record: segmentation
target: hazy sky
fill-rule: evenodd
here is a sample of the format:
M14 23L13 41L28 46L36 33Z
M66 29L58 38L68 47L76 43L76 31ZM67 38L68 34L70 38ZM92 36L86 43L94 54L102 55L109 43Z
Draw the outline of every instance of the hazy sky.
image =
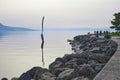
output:
M15 26L19 26L33 28L37 28L41 27L41 22L42 16L45 16L45 27L56 27L54 28L60 27L65 28L78 27L108 27L112 24L110 24L110 20L113 19L113 14L120 11L120 0L0 0L0 23L2 23L6 25Z

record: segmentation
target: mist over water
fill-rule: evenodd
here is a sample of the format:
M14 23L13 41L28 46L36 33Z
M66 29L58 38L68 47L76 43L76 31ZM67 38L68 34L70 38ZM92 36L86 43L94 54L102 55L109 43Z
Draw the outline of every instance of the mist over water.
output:
M92 32L94 31L82 30L49 30L44 32L45 41L44 50L44 54L45 66L42 66L42 62L41 45L41 38L40 36L41 32L39 31L28 31L24 32L20 31L14 31L4 32L0 33L0 78L5 77L9 78L9 79L13 77L18 77L24 72L25 72L35 66L39 66L43 67L48 68L48 65L56 59L54 58L61 57L65 54L72 54L71 47L67 41L67 39L72 39L74 36L82 34L86 34L88 32Z

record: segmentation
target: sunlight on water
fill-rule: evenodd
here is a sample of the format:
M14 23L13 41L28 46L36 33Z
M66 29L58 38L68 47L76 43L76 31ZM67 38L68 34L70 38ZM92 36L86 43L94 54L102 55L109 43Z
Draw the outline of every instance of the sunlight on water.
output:
M24 72L25 72L35 66L39 66L43 67L48 68L49 64L55 60L55 58L60 57L61 57L65 54L69 54L72 53L71 48L71 47L67 41L67 39L72 39L74 36L86 33L86 31L46 31L44 35L45 37L44 57L45 62L45 66L42 66L42 61L41 55L42 57L41 51L41 47L40 49L41 42L40 31L24 32L18 32L15 31L11 32L6 32L1 34L3 35L0 35L0 78L5 77L9 78L9 79L13 77L18 77Z

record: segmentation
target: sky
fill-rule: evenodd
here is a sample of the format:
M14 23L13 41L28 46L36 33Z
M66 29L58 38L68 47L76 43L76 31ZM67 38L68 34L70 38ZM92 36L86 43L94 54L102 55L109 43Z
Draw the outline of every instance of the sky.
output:
M41 26L41 21L43 16L45 16L45 18L44 27L51 28L77 28L88 27L92 28L103 27L107 27L111 26L111 25L110 21L114 18L113 15L115 13L120 12L120 0L0 0L0 23L11 26L19 27L34 28L40 28Z

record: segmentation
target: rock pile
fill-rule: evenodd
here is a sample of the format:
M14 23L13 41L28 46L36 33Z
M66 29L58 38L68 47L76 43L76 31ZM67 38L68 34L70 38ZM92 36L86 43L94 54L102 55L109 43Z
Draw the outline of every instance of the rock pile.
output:
M109 39L99 38L93 36L89 37L86 35L81 35L79 36L75 36L73 40L69 40L70 43L74 52L71 54L65 54L62 58L58 57L54 62L49 65L49 69L45 69L40 67L35 67L25 73L24 73L16 80L93 80L93 79L96 75L104 66L108 61L112 55L113 55L117 48L117 43Z

